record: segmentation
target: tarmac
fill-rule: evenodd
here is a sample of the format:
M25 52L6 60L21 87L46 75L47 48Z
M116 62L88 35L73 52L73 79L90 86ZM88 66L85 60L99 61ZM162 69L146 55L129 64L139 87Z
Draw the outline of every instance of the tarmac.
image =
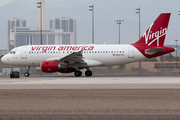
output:
M10 79L9 77L0 77L0 119L19 120L29 119L42 120L68 120L66 119L73 120L110 120L108 119L115 120L120 119L127 120L145 120L143 119L152 120L157 120L161 119L166 120L175 120L180 119L180 77L142 77L136 76L132 77L122 76L104 76L82 77L76 77L72 76L68 77L48 77L50 76L42 77L31 77L31 76L27 78L23 77Z
M52 77L45 76L47 77L26 77L14 78L12 79L8 77L0 77L0 89L179 89L180 87L180 77L140 77L136 76L132 77L113 76L109 77L110 76L86 77L76 77L72 76L68 77L67 76L59 77Z

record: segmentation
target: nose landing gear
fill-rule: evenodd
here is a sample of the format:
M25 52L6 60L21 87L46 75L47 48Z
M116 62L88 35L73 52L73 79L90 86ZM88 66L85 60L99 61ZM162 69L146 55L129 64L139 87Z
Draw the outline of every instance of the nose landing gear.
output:
M26 77L29 77L29 71L30 67L29 66L25 67L27 68L27 72L24 73L25 78Z

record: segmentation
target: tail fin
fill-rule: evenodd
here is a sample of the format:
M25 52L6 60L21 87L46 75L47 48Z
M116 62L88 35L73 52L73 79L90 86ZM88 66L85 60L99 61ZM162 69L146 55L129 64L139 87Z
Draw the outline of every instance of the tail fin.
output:
M171 13L163 13L158 16L158 17L147 30L137 42L132 45L140 46L138 45L149 46L162 46L164 45L164 41L166 36L167 28L168 30L168 25Z

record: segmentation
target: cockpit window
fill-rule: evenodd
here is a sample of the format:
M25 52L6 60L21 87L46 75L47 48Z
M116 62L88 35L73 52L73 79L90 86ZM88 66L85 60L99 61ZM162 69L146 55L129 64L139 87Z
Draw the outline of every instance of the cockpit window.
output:
M10 51L10 54L15 54L15 51Z

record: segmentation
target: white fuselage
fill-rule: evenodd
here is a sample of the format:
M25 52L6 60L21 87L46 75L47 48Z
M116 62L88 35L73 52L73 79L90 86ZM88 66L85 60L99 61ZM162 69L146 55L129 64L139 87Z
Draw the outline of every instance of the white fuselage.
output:
M15 53L9 53L2 58L2 62L9 64L22 66L39 67L42 61L49 60L61 59L62 58L74 52L82 51L83 60L87 61L87 63L90 62L87 66L88 67L103 66L108 66L119 65L137 61L142 60L147 58L133 46L131 45L51 45L53 46L47 45L41 45L43 46L37 45L30 45L26 46L23 46L15 48L11 51L15 51ZM91 64L91 60L92 61L97 61L103 64Z

